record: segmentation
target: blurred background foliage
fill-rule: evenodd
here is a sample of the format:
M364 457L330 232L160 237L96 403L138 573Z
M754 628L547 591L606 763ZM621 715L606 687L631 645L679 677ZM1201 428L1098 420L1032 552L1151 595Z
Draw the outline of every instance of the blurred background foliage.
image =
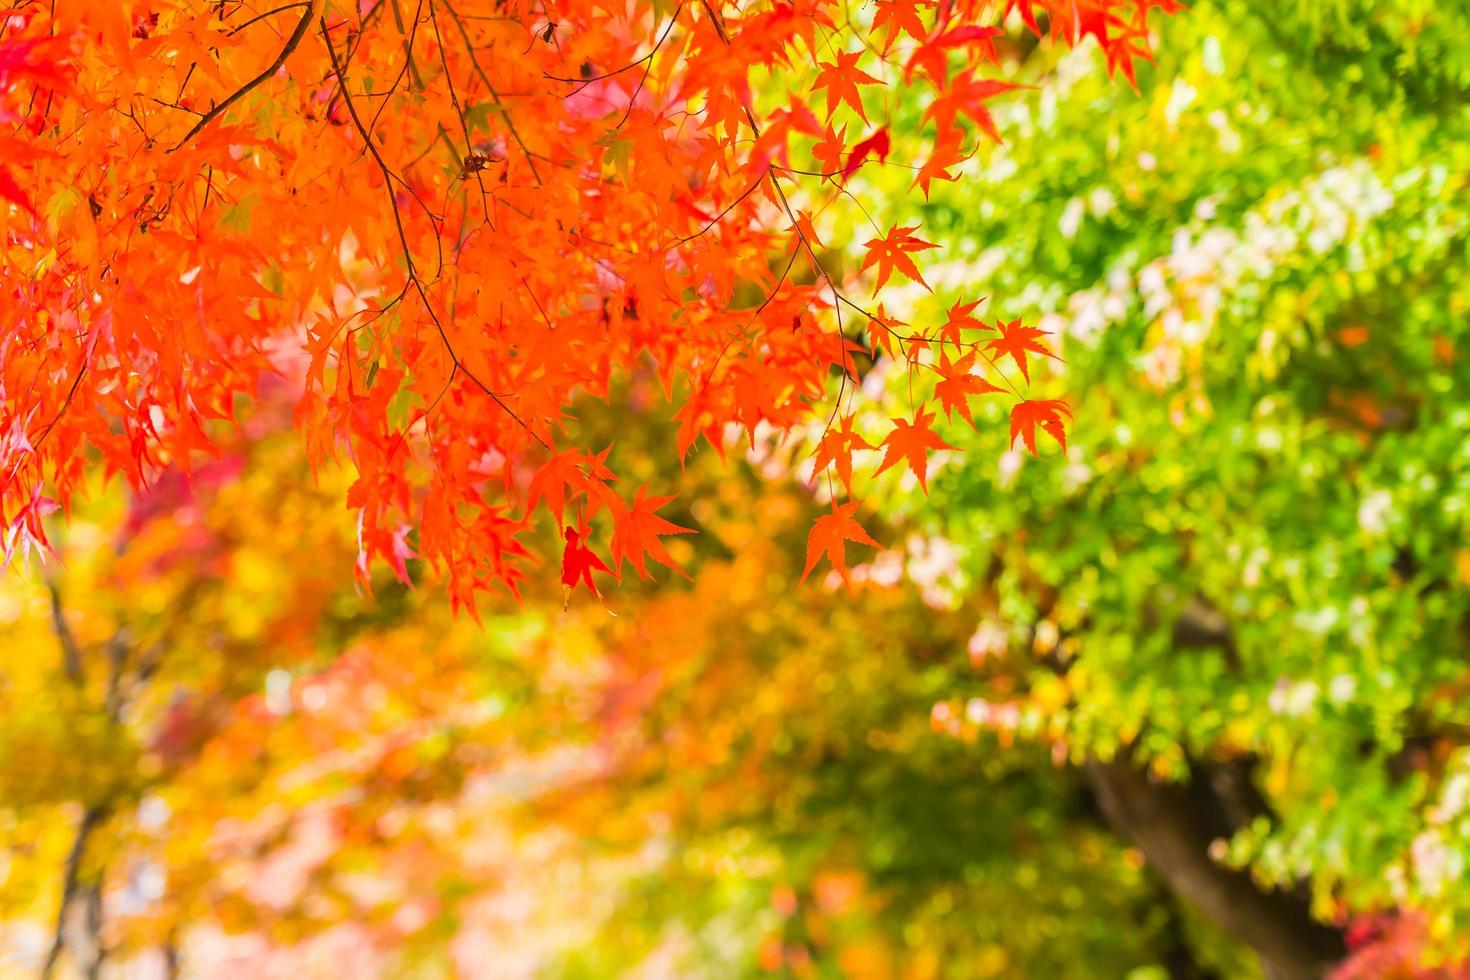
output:
M1128 820L1126 795L1172 784L1214 829L1204 860L1254 897L1288 896L1348 953L1339 977L1447 975L1470 949L1470 729L1467 355L1470 8L1426 0L1202 0L1172 19L1136 94L1109 80L1095 52L1011 47L1015 77L1037 85L996 113L1005 146L978 146L962 182L911 188L923 105L891 104L889 164L865 167L816 219L824 242L863 241L870 203L944 247L924 270L937 292L888 286L884 303L921 327L960 300L1055 331L1059 355L1042 385L1075 407L1069 448L1029 461L1005 444L1007 402L975 400L976 427L951 420L925 496L909 477L867 481L864 519L889 550L862 556L851 591L819 576L798 588L806 533L825 490L802 483L810 444L737 443L668 471L674 428L652 377L583 414L582 444L612 444L635 478L681 489L665 516L702 532L669 544L692 577L625 582L566 610L554 569L530 577L524 601L458 619L412 559L409 590L382 569L370 597L352 591L351 473L306 471L282 392L263 392L229 453L139 491L104 486L56 532L62 559L0 578L0 971L165 976L1247 977L1260 974L1261 934L1210 912L1158 847L1169 829ZM929 397L924 374L876 364L860 390L875 420L909 416Z

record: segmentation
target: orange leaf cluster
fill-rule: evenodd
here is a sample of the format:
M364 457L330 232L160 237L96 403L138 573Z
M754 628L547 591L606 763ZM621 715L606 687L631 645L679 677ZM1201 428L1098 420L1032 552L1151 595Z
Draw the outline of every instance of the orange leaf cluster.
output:
M570 443L567 406L634 372L650 372L678 404L680 453L735 426L789 429L808 420L833 370L853 372L840 306L856 305L823 267L808 219L791 202L835 198L853 172L888 160L887 121L850 146L845 133L877 112L883 85L930 87L933 151L916 181L948 180L974 134L999 138L984 104L1014 86L980 76L1009 8L1059 44L1094 38L1125 75L1145 57L1149 8L1173 8L1167 0L1012 0L1005 10L974 0L882 0L867 44L836 1L501 0L491 7L452 0L305 0L268 9L204 0L115 0L17 7L0 26L0 519L5 557L43 542L38 515L69 500L93 466L143 486L165 465L187 470L216 451L217 437L266 386L293 388L298 426L314 460L345 454L359 475L347 501L356 512L363 568L416 556L446 574L455 605L470 608L484 589L515 589L529 552L521 540L542 505L557 519L575 502L583 519L608 512L613 562L672 564L659 538L684 530L653 514L668 498L617 493L612 463ZM897 228L868 246L880 287L895 270L922 284L913 229ZM787 106L763 113L758 78L790 86ZM1005 330L992 347L1023 366L1028 338ZM961 379L939 396L947 411L981 388ZM889 353L909 358L935 340L889 338ZM931 445L904 437L888 445L912 464ZM584 583L597 565L577 551L568 567ZM850 460L834 450L827 459L850 482ZM861 539L843 522L821 538Z

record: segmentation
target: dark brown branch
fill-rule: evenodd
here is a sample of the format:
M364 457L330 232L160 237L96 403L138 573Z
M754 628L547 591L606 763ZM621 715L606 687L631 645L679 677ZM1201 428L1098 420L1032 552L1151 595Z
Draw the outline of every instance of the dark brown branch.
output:
M268 67L202 116L185 136L167 152L175 152L189 141L211 122L225 112L229 107L276 74L299 45L309 28L314 10L315 0L305 4L303 15L277 57Z
M262 20L287 10L310 6L309 0L298 0L298 2L290 3L262 12L234 27L228 32L226 36L233 36L248 27Z
M1315 980L1346 953L1342 933L1313 919L1306 902L1296 894L1260 890L1247 872L1227 868L1213 861L1209 854L1222 814L1201 801L1214 798L1208 786L1155 782L1125 759L1104 762L1095 759L1086 764L1086 774L1101 807L1116 830L1132 841L1173 892L1196 907L1224 930L1256 951L1269 980Z
M621 67L605 73L584 75L578 78L558 76L543 72L543 77L555 81L580 85L573 94L578 93L594 82L614 77L652 59L657 53L670 28L666 27L654 46L644 55ZM670 26L676 21L684 6L683 0L681 0L670 19Z

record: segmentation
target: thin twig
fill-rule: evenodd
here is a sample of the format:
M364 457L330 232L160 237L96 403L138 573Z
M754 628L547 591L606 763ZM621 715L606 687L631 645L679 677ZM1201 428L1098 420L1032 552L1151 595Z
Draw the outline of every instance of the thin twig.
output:
M175 152L196 135L213 120L223 114L229 107L276 74L299 45L309 28L315 5L315 0L306 4L306 10L277 57L271 65L201 117L186 135L167 152Z
M324 16L319 23L320 33L325 43L344 103L354 124L365 141L368 150L384 179L397 234L407 267L409 282L418 294L441 339L454 367L463 373L517 423L548 450L554 448L537 433L495 392L466 367L456 352L418 274L393 188L394 174L371 139L358 113L349 91Z

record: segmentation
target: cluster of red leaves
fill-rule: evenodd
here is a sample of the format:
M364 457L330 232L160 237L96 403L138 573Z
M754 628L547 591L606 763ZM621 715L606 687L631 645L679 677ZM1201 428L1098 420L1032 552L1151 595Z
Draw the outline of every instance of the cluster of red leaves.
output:
M1425 950L1433 946L1427 921L1421 913L1409 912L1403 914L1368 916L1355 919L1345 929L1349 954L1329 975L1329 980L1381 980L1388 977L1403 980L1467 980L1470 976L1470 962L1462 960L1433 967L1423 965Z
M680 454L703 436L720 446L727 426L788 430L806 421L856 351L908 360L945 345L943 407L968 416L968 397L997 389L973 371L1046 351L1034 329L962 318L926 334L854 302L822 266L810 219L860 167L885 164L892 145L871 93L893 84L929 86L933 149L914 181L927 192L979 138L999 138L986 103L1015 86L981 76L1009 15L1063 45L1093 37L1125 76L1147 55L1147 14L1173 0L876 0L869 23L835 0L767 0L736 6L705 0L509 0L473 7L451 0L310 0L271 8L208 0L116 0L23 7L0 24L0 159L0 235L0 515L8 553L38 535L43 485L64 505L92 464L142 485L164 464L187 470L267 376L299 381L298 423L314 460L345 452L359 476L347 503L358 512L363 569L382 559L402 575L415 555L445 571L456 606L497 585L515 591L528 551L520 539L541 504L558 517L575 502L579 525L566 537L568 586L600 570L587 521L604 509L611 517L610 572L671 561L659 538L682 530L654 514L667 498L618 493L607 459L568 443L566 410L578 395L604 396L617 376L651 370L678 405ZM875 290L895 276L924 283L912 255L932 246L898 226L866 245ZM886 440L885 467L902 459L922 477L933 413L920 411ZM1034 450L1036 427L1062 440L1062 402L1028 402L1019 392L1013 427ZM852 449L863 445L843 418L818 455L850 484ZM819 539L864 540L839 503ZM763 112L772 89L791 92L786 106ZM872 350L842 332L867 322ZM872 130L849 140L851 122Z

